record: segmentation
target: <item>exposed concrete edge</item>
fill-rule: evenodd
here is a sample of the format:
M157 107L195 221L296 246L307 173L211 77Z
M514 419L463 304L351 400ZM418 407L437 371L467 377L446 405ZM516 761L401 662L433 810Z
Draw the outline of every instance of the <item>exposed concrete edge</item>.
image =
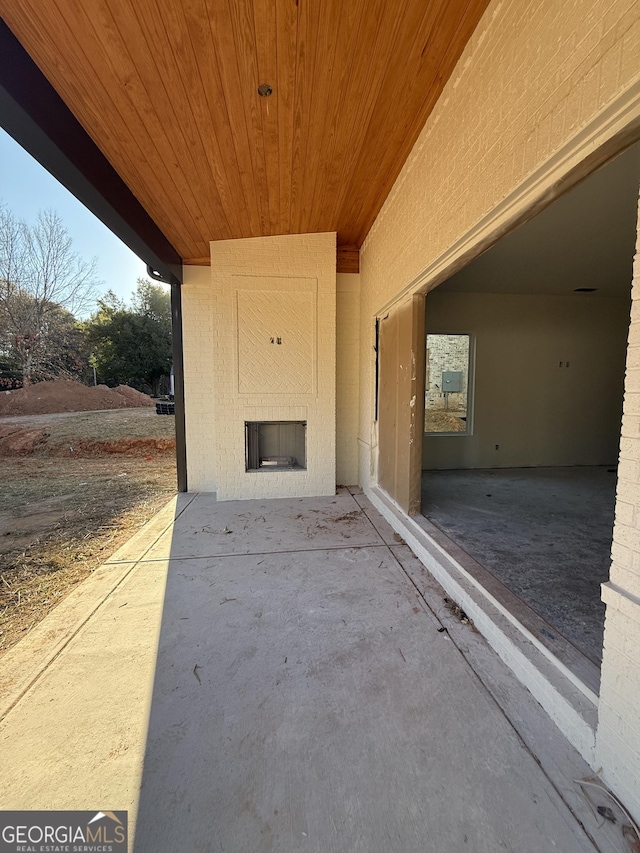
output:
M83 581L34 628L0 659L0 720L5 717L60 654L110 595L116 590L163 533L167 531L196 495L180 494L173 498L123 546L110 558ZM116 559L119 554L131 554L128 560Z
M601 676L600 667L585 655L507 586L477 561L459 544L422 515L415 515L414 520L436 544L471 576L477 586L481 587L489 598L498 602L498 606L517 627L525 629L526 636L532 636L535 644L542 647L542 651L553 661L558 661L568 669L570 678L580 689L587 688L589 697L598 696Z
M598 713L598 697L584 685L546 649L491 596L412 519L405 514L378 486L364 490L376 508L408 545L442 587L464 610L495 651L542 706L564 735L589 765L594 768L595 756L595 735Z
M601 585L602 599L604 603L616 609L626 617L636 623L640 624L640 600L630 592L609 581Z
M147 552L155 541L198 495L194 493L179 493L148 522L105 561L104 565L119 563L137 561ZM153 543L149 540L156 534Z

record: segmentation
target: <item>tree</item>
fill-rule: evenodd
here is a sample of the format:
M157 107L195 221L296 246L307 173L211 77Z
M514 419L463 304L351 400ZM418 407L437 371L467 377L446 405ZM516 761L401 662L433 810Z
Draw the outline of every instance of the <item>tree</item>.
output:
M163 288L143 279L138 279L137 288L129 308L110 291L98 302L99 309L85 325L91 346L91 358L100 379L108 385L127 384L140 390L158 394L164 379L169 375L172 359L170 293Z
M72 314L56 304L46 306L39 334L15 333L16 320L22 328L29 328L29 319L34 311L33 300L23 291L17 291L12 298L12 321L7 322L6 313L0 304L0 387L15 387L24 384L24 365L29 363L29 374L28 381L35 382L59 377L89 380L89 344L81 326Z
M20 387L22 378L19 364L12 347L11 342L11 337L9 332L5 314L0 305L0 391L5 390L9 390Z
M131 300L133 311L141 315L148 316L158 323L164 332L171 333L171 304L170 291L143 278L138 278L136 290Z
M94 300L97 283L96 260L87 263L72 250L72 240L60 217L53 211L41 211L34 226L17 220L5 206L0 205L0 333L4 347L10 347L12 356L17 362L25 385L37 378L50 378L56 365L64 362L60 349L61 338L70 343L69 335L74 314L83 312Z

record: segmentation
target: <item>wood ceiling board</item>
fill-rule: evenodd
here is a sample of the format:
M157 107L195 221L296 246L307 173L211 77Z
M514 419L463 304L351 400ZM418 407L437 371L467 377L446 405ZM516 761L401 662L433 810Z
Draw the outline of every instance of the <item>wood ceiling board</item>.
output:
M69 19L69 38L74 32L93 31L93 39L86 39L93 47L90 60L95 75L87 75L79 117L84 126L99 129L94 138L105 151L105 140L108 136L114 140L108 149L113 165L124 163L128 152L137 149L139 154L131 163L131 170L121 166L119 170L136 195L148 210L158 211L154 217L165 233L171 233L177 248L182 254L191 241L199 240L202 252L209 246L205 234L212 225L205 225L207 218L202 212L197 191L202 181L185 181L186 168L194 169L190 148L185 142L183 133L173 114L167 114L168 98L163 75L158 75L153 57L154 48L141 33L135 45L135 62L119 28L124 26L128 16L120 15L117 23L109 9L99 4L92 16L81 5L63 5L67 15L75 15ZM116 83L102 93L103 79ZM128 18L129 28L139 27L137 19ZM112 109L100 109L112 95ZM72 75L68 74L63 77L63 85ZM85 118L91 109L93 118Z
M275 92L271 99L276 98L278 114L278 158L281 234L291 234L291 220L290 199L292 182L291 167L293 156L293 121L296 77L295 62L297 48L298 6L294 1L286 3L276 3L276 32L275 36L277 63Z
M206 235L212 223L230 238L232 233L230 222L221 200L220 192L211 172L206 150L202 144L201 133L195 113L203 115L202 104L206 103L199 76L187 76L188 63L176 62L175 51L182 57L190 51L186 47L188 39L183 18L174 12L175 7L164 6L164 13L167 18L166 27L159 8L152 0L137 0L134 5L125 0L110 0L110 11L121 32L133 31L137 27L144 36L146 50L139 48L135 59L144 91L152 108L152 115L156 114L161 124L176 128L172 134L166 134L174 160L176 182L185 201L191 198L200 240L206 241ZM184 182L184 173L195 174L200 173L201 180L208 188L208 193L197 193L197 184ZM173 34L171 40L166 37L168 30ZM194 96L191 100L188 95L192 92Z
M210 240L336 230L340 244L361 245L488 0L405 0L404 4L378 0L171 0L66 0L0 0L0 11L27 50L150 215L185 259L201 259L208 254ZM274 87L270 98L259 98L256 87L263 82Z
M304 193L308 173L307 162L309 137L313 104L313 97L315 85L322 85L320 79L326 68L320 61L316 69L316 58L320 12L320 2L307 2L303 1L298 7L298 20L296 54L296 70L293 123L293 138L291 171L290 214L290 227L293 233L302 233L302 221L303 207L306 201Z
M198 232L197 208L190 192L185 199L176 180L178 162L162 129L161 122L156 110L147 102L145 89L107 9L98 8L95 15L89 16L82 5L64 4L57 24L67 26L58 36L69 49L56 53L84 62L80 69L90 66L95 69L95 74L75 73L67 58L59 69L58 78L51 81L67 103L81 104L74 111L80 121L163 231L171 236L179 253ZM73 100L66 88L76 83L80 96ZM142 169L152 178L154 174L163 176L163 182L146 179ZM76 38L76 33L86 33L87 39ZM106 80L117 82L116 86L106 86ZM92 45L91 56L83 50ZM170 208L165 204L168 196L171 202Z
M309 168L309 176L304 215L302 226L307 230L315 226L322 232L325 221L328 231L333 230L330 217L325 215L325 202L328 183L327 178L331 167L335 162L335 144L340 131L344 105L344 99L355 56L355 49L364 6L363 0L353 0L349 3L339 3L331 9L333 13L333 26L329 20L328 33L320 45L320 51L323 69L326 69L326 82L322 86L317 99L312 130L315 157L313 168Z
M260 207L256 192L252 145L244 102L245 94L245 84L241 78L239 65L237 60L232 19L229 6L221 0L206 1L209 12L212 44L216 52L222 87L227 107L226 115L221 118L229 122L235 147L235 159L241 178L243 189L242 203L246 206L250 221L250 233L238 235L243 237L262 236L261 226ZM252 81L252 93L257 97L256 81ZM212 234L210 239L220 239L216 234Z
M280 234L282 228L280 182L280 164L278 155L279 135L278 112L278 99L277 92L267 97L260 97L258 103L261 119L267 187L268 214L270 231L277 230ZM257 77L259 84L266 83L273 88L277 86L277 41L274 35L277 31L277 8L273 0L254 0L253 9L255 45L257 62Z
M312 200L310 221L316 223L319 230L337 230L331 214L331 201L339 185L341 164L348 141L345 134L344 117L348 109L352 90L350 86L354 77L354 69L358 56L358 44L362 41L364 36L361 30L367 0L355 0L343 6L340 33L341 38L337 49L338 57L331 84L335 89L335 96L331 100L327 120L324 127L324 137L322 141L320 163Z
M85 127L95 128L94 140L104 148L104 139L109 138L112 164L128 162L132 166L125 178L137 195L141 193L142 169L145 165L163 176L163 181L172 181L171 189L177 205L182 207L181 220L186 220L185 235L198 229L200 214L191 192L184 195L178 170L178 157L169 138L163 131L161 114L157 110L163 99L158 96L155 104L150 98L144 82L145 67L151 64L144 40L140 38L135 62L121 37L117 24L108 8L99 5L91 16L81 4L61 7L69 17L67 35L61 43L68 44L72 33L86 33L87 52L85 60L93 73L84 75L82 104L78 105L79 117ZM53 83L65 93L66 81L74 78L73 71L62 74L62 79ZM154 185L147 179L142 202L147 204ZM133 159L126 156L133 144L141 153ZM165 88L160 80L154 90ZM71 51L64 51L67 55L74 56ZM79 50L75 55L79 59Z
M323 222L336 223L340 202L344 192L344 182L349 179L351 166L357 157L357 149L361 142L372 111L375 105L377 80L383 76L385 63L391 46L390 35L391 24L390 18L398 16L393 13L393 5L381 0L366 0L356 40L352 45L354 57L344 89L344 98L341 113L342 120L338 123L333 160L328 163L325 179L326 192L323 198L320 215Z
M357 246L338 246L337 251L337 267L336 271L339 273L359 273L359 250Z
M208 90L204 87L198 63L198 58L193 46L192 35L182 4L160 4L157 17L150 16L156 24L156 33L151 29L146 37L155 35L158 40L166 40L165 32L173 32L173 37L168 43L168 50L163 54L161 62L166 64L165 73L180 80L182 92L177 102L178 120L183 128L189 130L198 164L209 166L203 176L204 183L215 188L219 205L215 212L219 219L222 227L227 227L229 236L242 230L238 207L232 189L237 172L233 167L227 174L224 169L225 160L217 133L213 132ZM203 210L207 222L211 222L214 211ZM207 240L207 225L201 236L205 244ZM198 92L198 97L189 99L190 92ZM163 68L156 62L158 73L162 74ZM233 166L235 158L232 154L230 161ZM169 65L167 53L170 54L171 62ZM236 193L240 187L235 183ZM221 133L221 140L227 141Z
M424 17L415 31L419 34L406 54L408 58L403 61L400 45L394 53L393 66L386 78L372 122L360 151L358 161L351 171L351 176L338 216L338 232L342 241L361 245L388 195L475 26L462 28L455 23L463 18L469 7L468 0L441 0L430 4ZM401 100L400 112L410 119L404 124L392 121L395 114L392 106ZM408 44L409 32L402 32L402 40ZM381 138L386 141L382 147L377 143Z
M246 130L248 137L251 156L251 165L253 177L253 191L257 206L259 218L259 231L257 236L271 233L264 139L260 97L257 92L259 78L257 64L255 30L253 15L249 4L231 2L229 6L235 52L240 83L240 100L244 109Z
M394 122L394 105L400 104L402 115L415 116L423 102L425 92L429 92L435 73L432 66L430 44L431 37L442 15L445 0L429 3L421 10L414 9L415 15L407 17L394 45L388 70L379 92L375 111L372 115L362 144L359 149L357 163L351 170L339 208L338 229L342 239L348 243L361 244L360 231L362 224L358 211L382 207L377 197L386 197L396 177L390 180L396 160L396 151L411 130L408 122L403 123ZM376 204L372 200L372 190L377 190ZM382 138L384 145L379 145Z
M333 221L339 222L342 208L348 196L349 189L362 148L368 144L369 129L376 112L377 105L388 67L392 61L398 35L403 32L403 18L395 5L383 2L376 8L368 9L365 18L365 37L362 41L363 45L372 44L370 57L363 56L356 66L356 71L352 83L354 89L349 100L358 105L349 124L344 153L340 160L340 172L330 209L330 216ZM383 150L387 150L387 141L380 133L376 140L376 146ZM350 243L355 242L339 231L341 242ZM379 121L384 125L389 117L378 116Z
M89 121L82 122L82 117L76 112L77 117L85 127L98 125L100 121L100 116L93 113L89 98L90 90L85 75L81 73L77 74L71 73L68 59L63 59L63 51L53 54L48 76L65 102L70 103L82 102L86 104ZM56 32L56 38L64 41L69 48L64 54L82 60L82 47L72 31L64 27L64 22L60 18ZM46 55L50 41L48 33L36 29L33 40L32 57ZM105 134L107 143L117 144L117 135L114 122L113 126L108 126ZM132 153L131 164L136 158L143 160L142 153L135 142L127 154ZM104 103L115 110L115 105L110 104L110 95L104 90ZM55 85L56 79L62 79L67 85ZM30 16L26 10L18 9L18 13L23 10L24 17L29 20ZM126 180L126 174L123 174L123 164L119 163L119 171ZM42 41L42 49L38 50L40 41ZM126 167L129 156L125 160ZM103 144L102 148L108 147Z
M215 43L212 36L209 12L204 4L189 4L182 9L193 50L194 63L200 78L205 101L201 108L206 113L202 117L203 134L212 146L211 165L218 187L227 186L236 219L232 233L252 234L251 223L246 192L250 192L251 186L245 187L238 165L236 148L228 106L225 97ZM212 116L220 117L214 134Z

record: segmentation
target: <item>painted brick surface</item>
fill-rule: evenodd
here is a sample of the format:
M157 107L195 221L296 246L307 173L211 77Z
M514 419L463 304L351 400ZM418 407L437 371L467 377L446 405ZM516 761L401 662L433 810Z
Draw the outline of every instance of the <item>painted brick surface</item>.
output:
M207 404L200 403L198 430L212 436L216 489L219 500L333 494L335 490L335 424L336 234L326 233L212 242L211 246L210 299L209 312L212 318L212 339L207 351L213 377L212 392ZM245 467L245 421L307 420L307 470L246 472ZM199 458L188 462L191 483L200 483L199 464L203 472L212 464Z
M210 267L185 266L184 270L183 305L187 450L190 490L216 491L217 486L214 459L212 410L213 390L213 296ZM360 276L356 274L337 274L336 319L336 483L352 485L358 482L358 458L359 356ZM274 420L278 417L279 407L249 407L245 411L245 419L254 421L263 418ZM302 420L307 417L307 407L294 407L289 410L290 419Z
M636 818L640 818L640 655L640 514L640 413L636 406L637 351L640 346L640 323L632 322L630 327L621 442L620 449L615 521L614 525L610 582L603 586L603 599L607 605L606 612L598 729L596 743L596 762L604 767L604 778L629 807ZM634 265L634 280L632 292L632 321L640 308L640 216L639 212L638 244Z
M184 370L185 380L185 415L188 485L189 491L217 491L214 451L214 427L212 415L213 387L213 300L211 282L211 271L209 266L185 266L182 290Z
M343 485L358 485L358 441L359 379L360 275L339 273L337 277L336 346L336 475L337 483Z
M314 394L317 367L315 330L317 326L317 282L315 278L278 280L273 286L281 286L282 290L261 290L270 285L267 280L235 276L234 286L241 289L236 290L237 302L237 326L238 392L242 394Z
M474 33L361 249L360 410L359 424L360 482L365 489L376 481L377 431L373 418L375 318L403 294L434 287L548 193L586 157L640 117L640 5L633 0L540 0L533 9L521 0L493 0ZM640 606L640 537L637 522L640 497L640 286L637 261L620 463L618 499L622 504L614 535L612 581L607 610L597 762L606 780L638 818L640 814L640 745L636 733L640 707L639 659L620 652L620 642L640 648L640 619L632 617Z
M613 132L611 114L622 99L637 116L637 93L640 77L640 5L632 0L540 0L533 9L521 0L495 0L487 9L361 249L361 403L359 437L364 446L372 443L374 316L401 292L429 284L419 280L422 272L470 251L487 233L482 233L483 223L507 199L521 190L523 194L504 215L505 220L517 214L518 203L523 210L586 154L565 157L564 150L602 118L602 142ZM362 453L361 482L365 486L376 462ZM536 180L540 168L557 161L557 170L542 180Z

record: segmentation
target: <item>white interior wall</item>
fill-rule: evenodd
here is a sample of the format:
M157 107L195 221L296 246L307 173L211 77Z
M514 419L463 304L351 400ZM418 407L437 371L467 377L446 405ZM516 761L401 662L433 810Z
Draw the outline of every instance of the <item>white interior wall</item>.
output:
M629 320L629 299L595 297L589 294L572 294L567 296L457 293L438 292L438 288L428 294L426 308L427 332L470 332L475 350L475 388L472 395L473 435L424 436L423 467L436 469L615 464L619 443L627 331Z

